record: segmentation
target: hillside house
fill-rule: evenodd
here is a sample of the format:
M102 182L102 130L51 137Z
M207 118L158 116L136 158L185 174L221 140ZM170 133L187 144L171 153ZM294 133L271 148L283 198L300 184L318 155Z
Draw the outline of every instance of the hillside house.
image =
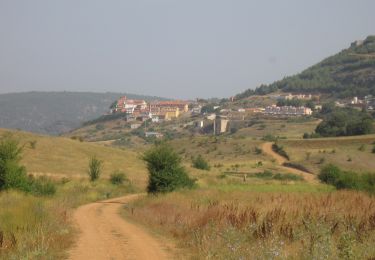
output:
M145 135L146 138L151 137L162 138L163 136L163 134L158 132L146 132Z
M185 113L189 111L188 104L190 104L186 101L156 101L158 102L154 102L150 103L149 107L150 111L176 110L178 107L178 111L181 113Z
M312 110L309 108L301 106L302 107L285 106L281 107L274 105L272 106L270 106L266 107L265 112L265 114L272 115L278 115L293 116L310 115L312 114Z
M196 105L198 106L194 106L191 111L192 111L193 114L200 114L202 109L202 106L200 105Z
M216 118L216 114L212 113L214 114L207 115L206 119L207 118L209 120L215 120Z
M143 110L147 108L147 104L145 100L141 100L129 99L128 100L126 96L122 96L117 102L117 104L114 110L115 112L119 112L128 114L132 114L137 110Z
M216 120L215 119L214 126L214 131L216 135L218 135L227 132L227 131L229 124L229 120L225 118L220 118Z
M126 114L125 120L128 122L136 121L136 117L133 115L128 114L127 116Z
M254 114L258 113L262 113L266 110L264 108L260 108L259 107L255 108L247 108L245 109L247 113Z
M159 115L153 115L151 120L152 120L153 123L159 123L160 121Z
M130 128L133 129L139 129L137 128L141 127L142 124L138 123L134 123L130 125Z
M319 100L320 98L320 96L319 95L305 94L293 94L290 93L286 94L282 94L277 97L277 99L286 100L291 100L295 99L302 100L312 100L314 99Z

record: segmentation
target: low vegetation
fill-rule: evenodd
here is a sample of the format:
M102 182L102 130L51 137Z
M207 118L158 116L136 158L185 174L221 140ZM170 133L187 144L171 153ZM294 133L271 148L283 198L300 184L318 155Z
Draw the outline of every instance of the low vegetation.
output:
M180 247L189 251L192 258L201 259L211 258L220 259L369 259L375 255L375 250L373 246L375 239L375 217L374 198L360 192L341 191L330 193L270 193L237 191L198 190L187 192L175 192L162 196L145 198L130 205L127 215L146 225L175 238L179 243Z
M318 176L321 181L328 184L333 185L338 189L346 189L363 190L371 193L375 193L375 174L368 173L360 174L353 172L349 171L345 171L334 165L330 164L323 168Z
M103 162L94 156L95 157L91 157L89 161L89 167L88 174L91 182L92 181L96 181L100 177L102 170L102 164Z
M286 173L282 174L278 173L275 174L270 171L266 170L266 171L259 173L254 174L256 175L250 175L250 177L254 176L255 177L265 179L270 179L284 181L302 181L305 179L301 176L295 175L296 174Z
M206 160L204 159L202 155L198 155L197 157L193 158L192 163L193 163L193 167L197 169L205 170L209 171L210 170L210 166Z
M119 185L129 181L125 174L125 173L122 172L117 170L116 172L115 170L115 172L111 174L110 178L110 182L115 185Z
M282 145L281 147L278 143L274 143L272 146L272 150L286 159L289 160L290 158L286 151L284 149Z

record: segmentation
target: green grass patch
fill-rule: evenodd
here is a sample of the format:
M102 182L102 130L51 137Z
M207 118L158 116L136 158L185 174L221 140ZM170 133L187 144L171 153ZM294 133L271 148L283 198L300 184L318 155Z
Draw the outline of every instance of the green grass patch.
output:
M212 186L207 189L216 189L227 192L234 191L242 191L265 192L293 192L314 193L327 192L331 192L335 190L335 188L329 185L313 185L305 183L284 183L273 182L269 183L247 183L239 184L241 183L235 184L220 184Z

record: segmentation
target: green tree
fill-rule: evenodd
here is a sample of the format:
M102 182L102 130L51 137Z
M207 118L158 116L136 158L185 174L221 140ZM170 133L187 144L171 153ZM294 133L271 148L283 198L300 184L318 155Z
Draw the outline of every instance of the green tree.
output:
M342 136L359 135L368 134L372 133L373 129L373 120L371 116L365 112L358 111L354 109L348 108L335 108L332 112L328 112L323 115L323 120L317 127L315 131L320 135L324 137L335 136Z
M179 155L168 145L164 143L160 143L162 144L157 144L152 148L144 153L142 158L146 162L149 175L149 180L147 190L150 193L166 192L170 192L179 188L190 188L194 186L195 180L191 179L186 172L185 168L181 164L181 159Z
M0 142L0 190L4 189L15 188L27 191L28 190L26 170L24 167L19 164L21 159L22 148L16 140L9 136L5 136Z
M88 174L91 182L92 181L96 181L100 177L102 169L102 161L98 159L94 156L95 157L91 157L89 161L89 167Z

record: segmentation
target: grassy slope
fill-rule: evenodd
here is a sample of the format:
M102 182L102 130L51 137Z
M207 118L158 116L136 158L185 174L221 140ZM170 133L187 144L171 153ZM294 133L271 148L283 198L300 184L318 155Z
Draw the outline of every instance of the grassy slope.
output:
M27 169L29 173L63 176L78 178L85 177L86 179L89 158L94 155L104 162L103 167L103 176L107 178L114 170L123 170L136 186L144 186L147 177L145 168L137 153L90 143L81 142L67 138L43 136L19 131L12 131L0 129L0 136L7 133L11 133L15 137L20 140L20 143L25 145L23 153L22 163ZM36 141L35 149L31 149L30 142Z
M375 139L375 135L366 135L364 136L332 138L324 138L305 140L279 140L280 144L284 146L292 161L297 162L316 172L326 163L332 163L337 165L344 169L359 172L373 172L375 168L375 154L371 153L372 146ZM364 150L360 151L359 149L363 144ZM310 158L307 160L307 153L310 153Z
M269 85L264 85L254 90L249 89L236 96L241 99L256 94L265 94L280 90L287 92L301 92L324 93L340 97L364 96L370 94L374 94L375 56L375 36L368 36L363 45L357 46L352 46L328 58L296 75L287 77L281 80L275 82Z

